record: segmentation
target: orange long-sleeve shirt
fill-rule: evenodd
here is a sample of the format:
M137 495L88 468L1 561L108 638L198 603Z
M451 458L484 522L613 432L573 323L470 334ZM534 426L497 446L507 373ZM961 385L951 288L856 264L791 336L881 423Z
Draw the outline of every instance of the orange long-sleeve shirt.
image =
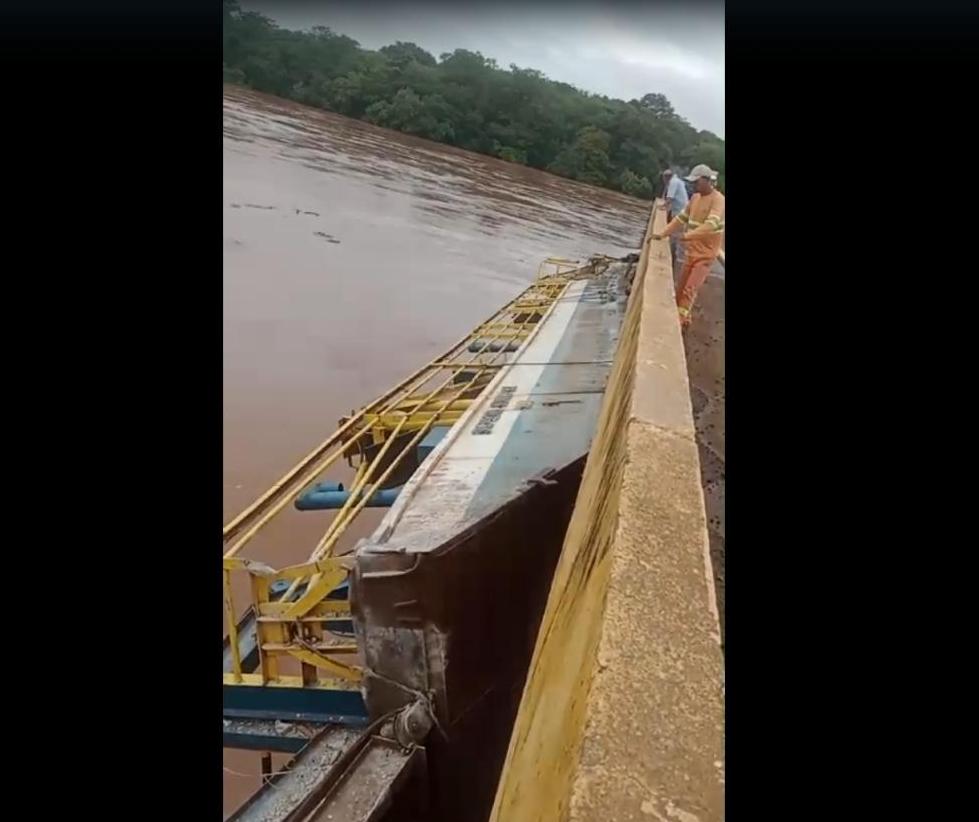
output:
M670 222L663 231L663 236L668 236L685 227L687 241L685 245L685 253L687 261L716 258L722 247L724 228L725 196L715 189L708 195L694 194L685 209Z

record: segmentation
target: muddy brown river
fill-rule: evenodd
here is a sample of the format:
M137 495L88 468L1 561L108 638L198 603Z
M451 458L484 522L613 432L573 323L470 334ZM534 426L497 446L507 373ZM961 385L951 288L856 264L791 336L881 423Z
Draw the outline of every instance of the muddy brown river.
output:
M650 204L617 193L578 184L539 171L447 147L243 89L224 88L224 272L224 512L226 522L335 429L338 417L369 401L443 351L531 283L540 261L551 255L579 259L598 252L618 256L637 250ZM329 521L327 512L287 512L242 553L279 567L304 560ZM225 751L224 808L227 816L259 786L259 754ZM379 511L364 511L340 548L347 550L380 520ZM348 479L339 469L323 479Z

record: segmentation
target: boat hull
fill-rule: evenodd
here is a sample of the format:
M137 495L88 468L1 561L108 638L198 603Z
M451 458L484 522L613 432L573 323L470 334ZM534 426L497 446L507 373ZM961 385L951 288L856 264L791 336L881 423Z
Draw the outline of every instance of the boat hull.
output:
M351 576L351 605L358 642L365 659L364 697L372 718L401 708L423 696L431 706L437 725L426 741L432 819L460 822L483 819L488 815L551 583L600 411L625 309L629 265L612 265L602 276L573 281L528 338L407 483L374 535L357 549Z
M554 571L577 492L584 463L583 458L550 476L548 482L534 485L436 551L424 554L386 553L361 555L352 578L352 607L369 674L364 680L365 701L374 717L410 704L417 691L432 698L439 726L426 742L432 819L465 820L484 818L492 801Z

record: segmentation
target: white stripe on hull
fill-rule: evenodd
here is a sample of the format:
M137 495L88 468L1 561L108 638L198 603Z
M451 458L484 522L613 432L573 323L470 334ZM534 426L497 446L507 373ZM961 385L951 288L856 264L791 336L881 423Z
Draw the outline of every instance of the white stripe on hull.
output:
M465 413L406 485L370 540L372 551L427 552L438 547L447 536L466 526L466 511L521 414L521 404L526 402L554 355L571 322L587 284L586 279L572 282L539 323L536 333L516 354L514 361L503 367L477 401ZM509 394L506 404L496 416L492 405Z

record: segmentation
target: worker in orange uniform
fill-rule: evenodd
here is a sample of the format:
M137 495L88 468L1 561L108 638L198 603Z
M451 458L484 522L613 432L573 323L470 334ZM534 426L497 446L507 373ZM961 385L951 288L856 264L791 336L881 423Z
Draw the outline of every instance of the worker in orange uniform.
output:
M694 167L687 179L694 184L694 193L684 210L670 221L661 234L653 234L651 238L658 240L684 229L684 233L677 239L683 244L685 257L677 291L677 303L681 326L685 330L690 324L693 305L698 291L705 281L721 249L724 227L725 197L715 187L717 173L708 166L701 164Z

